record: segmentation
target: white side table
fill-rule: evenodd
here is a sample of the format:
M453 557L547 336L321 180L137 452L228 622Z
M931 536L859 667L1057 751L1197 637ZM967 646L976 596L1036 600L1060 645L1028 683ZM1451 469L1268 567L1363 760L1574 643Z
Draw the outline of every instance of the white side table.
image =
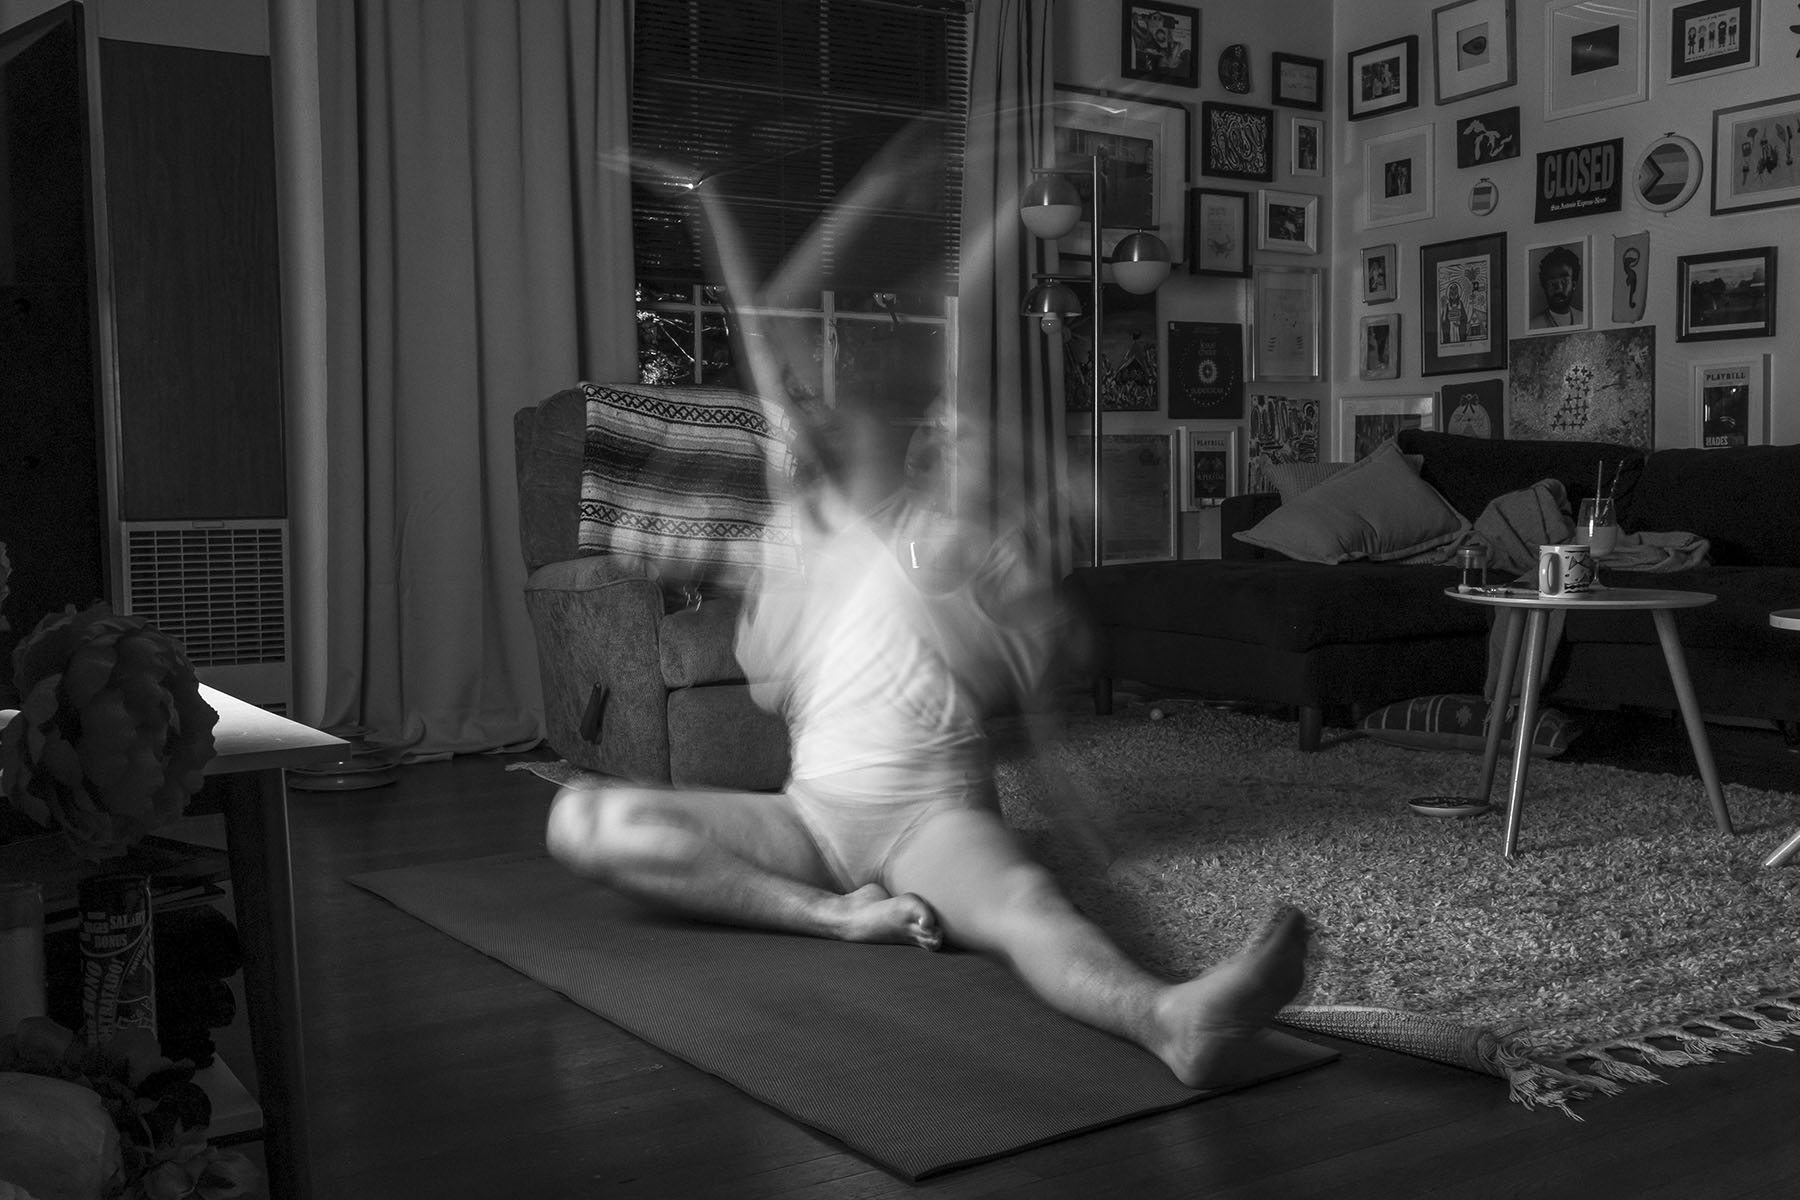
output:
M1800 850L1800 831L1796 831L1762 863L1765 868L1781 865ZM1800 631L1800 608L1774 611L1769 615L1769 625L1778 628Z

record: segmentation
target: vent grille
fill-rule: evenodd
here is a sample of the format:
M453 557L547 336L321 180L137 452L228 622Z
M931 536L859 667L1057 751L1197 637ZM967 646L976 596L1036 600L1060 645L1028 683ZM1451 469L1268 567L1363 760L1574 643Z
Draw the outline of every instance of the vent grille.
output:
M126 525L126 612L144 618L181 643L195 667L284 663L287 659L286 524L228 523L221 525Z

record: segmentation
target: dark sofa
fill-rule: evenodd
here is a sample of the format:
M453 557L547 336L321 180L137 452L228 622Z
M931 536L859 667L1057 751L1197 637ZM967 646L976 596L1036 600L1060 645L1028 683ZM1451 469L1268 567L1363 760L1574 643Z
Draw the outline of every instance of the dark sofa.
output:
M1189 691L1214 699L1265 702L1297 710L1301 748L1316 750L1327 715L1358 715L1398 699L1448 692L1480 693L1484 688L1490 618L1486 609L1449 600L1441 593L1458 579L1454 566L1390 562L1303 563L1236 539L1281 505L1274 492L1227 499L1222 514L1224 558L1078 568L1067 580L1073 597L1089 614L1101 635L1103 678L1098 696L1110 695L1108 681L1121 679ZM1717 602L1675 614L1697 696L1707 716L1800 722L1800 638L1768 626L1770 611L1800 605L1800 445L1639 452L1598 442L1492 441L1410 429L1399 436L1399 450L1419 457L1418 477L1472 523L1495 498L1547 479L1559 480L1572 505L1595 491L1595 463L1620 464L1618 491L1623 531L1687 531L1710 540L1708 564L1676 571L1601 570L1607 585L1707 591ZM1572 614L1568 620L1543 693L1548 700L1586 708L1677 708L1649 614Z

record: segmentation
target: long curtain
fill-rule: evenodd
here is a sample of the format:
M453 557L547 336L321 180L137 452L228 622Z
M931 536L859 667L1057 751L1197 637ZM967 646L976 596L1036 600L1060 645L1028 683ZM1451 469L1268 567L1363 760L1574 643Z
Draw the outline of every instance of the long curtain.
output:
M331 727L359 727L372 740L424 755L528 745L542 734L537 652L523 606L512 430L514 412L582 379L636 379L628 181L609 166L628 143L628 0L311 0L317 7L323 297L316 328L293 350L322 357L323 370L290 428L323 444L294 447L294 462L310 465L296 508L314 536L297 538L300 624L324 642L302 648L304 716Z
M1059 447L1063 436L1060 342L1042 335L1020 315L1020 305L1050 251L1025 230L1019 217L1019 195L1033 168L1048 160L1053 91L1052 0L983 0L976 8L971 54L970 109L965 166L961 271L958 307L958 428L964 447L959 469L962 512L993 524L1015 514L1002 509L1020 507L1051 533L1051 559L1041 565L1058 575L1067 568L1066 507Z

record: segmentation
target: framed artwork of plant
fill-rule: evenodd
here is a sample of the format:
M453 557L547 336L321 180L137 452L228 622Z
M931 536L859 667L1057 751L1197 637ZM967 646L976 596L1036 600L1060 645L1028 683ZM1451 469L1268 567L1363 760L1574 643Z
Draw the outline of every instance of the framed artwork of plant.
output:
M1248 250L1249 198L1247 193L1204 188L1194 188L1189 190L1188 255L1189 270L1192 274L1246 277L1251 273Z

